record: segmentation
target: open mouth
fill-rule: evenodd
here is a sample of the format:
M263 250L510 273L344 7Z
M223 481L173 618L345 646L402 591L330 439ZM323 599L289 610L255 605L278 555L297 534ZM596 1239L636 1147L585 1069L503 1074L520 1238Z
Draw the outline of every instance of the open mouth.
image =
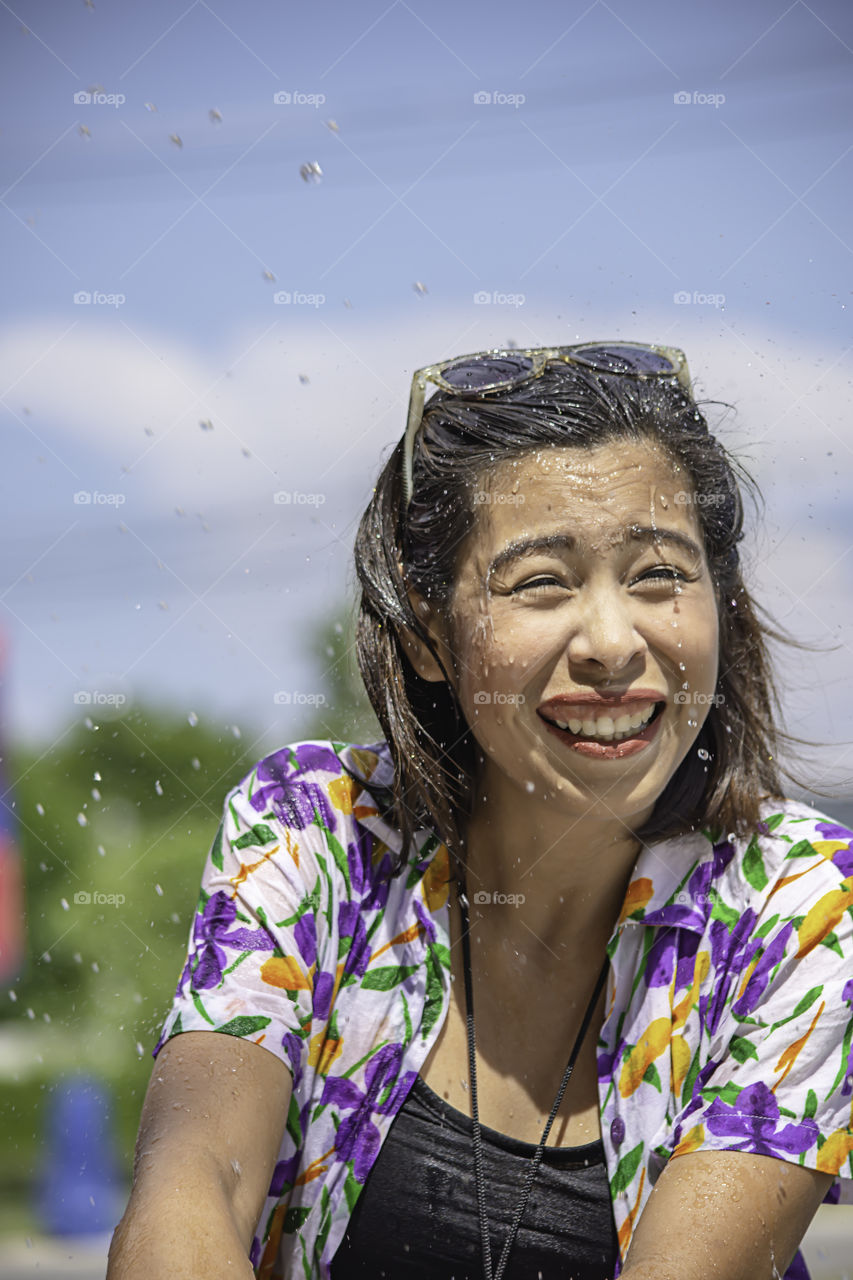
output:
M640 745L652 737L666 703L661 701L638 707L635 711L606 715L599 713L593 716L588 708L567 708L565 719L540 715L562 740L579 747L586 745L604 751L622 744L636 743Z

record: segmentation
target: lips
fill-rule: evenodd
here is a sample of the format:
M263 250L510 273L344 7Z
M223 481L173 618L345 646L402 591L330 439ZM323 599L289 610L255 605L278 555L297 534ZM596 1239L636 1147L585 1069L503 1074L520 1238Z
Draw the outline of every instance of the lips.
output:
M548 727L561 741L584 754L616 759L642 749L656 734L666 697L657 691L649 689L637 689L609 697L588 691L574 695L562 695L545 702L536 710Z

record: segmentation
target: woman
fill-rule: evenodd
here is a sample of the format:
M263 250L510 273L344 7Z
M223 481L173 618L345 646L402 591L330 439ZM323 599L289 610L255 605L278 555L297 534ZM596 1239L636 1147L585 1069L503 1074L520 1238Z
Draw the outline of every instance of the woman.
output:
M357 535L359 668L387 740L362 747L330 741L291 744L260 762L230 794L205 872L186 965L160 1039L141 1121L133 1193L112 1245L109 1280L191 1276L590 1277L804 1277L798 1245L819 1203L853 1200L851 1152L853 836L821 813L783 798L765 634L739 570L742 504L733 466L693 401L685 357L673 349L628 343L464 356L414 375L407 433L385 466ZM423 411L427 382L439 387Z

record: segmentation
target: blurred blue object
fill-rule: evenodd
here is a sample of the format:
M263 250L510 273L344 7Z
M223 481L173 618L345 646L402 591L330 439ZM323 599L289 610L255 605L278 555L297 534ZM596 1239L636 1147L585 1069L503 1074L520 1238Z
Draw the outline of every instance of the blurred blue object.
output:
M80 1074L58 1081L46 1110L44 1137L45 1157L38 1189L38 1211L47 1232L57 1236L93 1235L113 1230L123 1214L125 1197L115 1145L110 1126L111 1101L106 1084L94 1076Z

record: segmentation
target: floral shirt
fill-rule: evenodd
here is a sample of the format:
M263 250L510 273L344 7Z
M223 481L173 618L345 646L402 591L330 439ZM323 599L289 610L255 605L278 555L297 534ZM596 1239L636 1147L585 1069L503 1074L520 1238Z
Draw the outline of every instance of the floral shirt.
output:
M391 851L400 849L400 836L384 817L393 770L387 744L292 743L261 760L226 798L224 818L207 859L185 966L157 1046L182 1031L211 1029L262 1044L290 1067L293 1089L286 1130L249 1256L258 1277L326 1278L356 1201L394 1118L444 1024L450 998L448 849L430 831L421 830L402 874L391 876ZM622 1267L638 1218L668 1158L697 1150L738 1150L767 1155L836 1175L824 1202L853 1203L853 833L815 810L788 800L765 805L762 828L747 841L695 833L642 847L609 945L606 1014L597 1039L600 1120ZM809 1276L799 1252L786 1273L787 1280Z

